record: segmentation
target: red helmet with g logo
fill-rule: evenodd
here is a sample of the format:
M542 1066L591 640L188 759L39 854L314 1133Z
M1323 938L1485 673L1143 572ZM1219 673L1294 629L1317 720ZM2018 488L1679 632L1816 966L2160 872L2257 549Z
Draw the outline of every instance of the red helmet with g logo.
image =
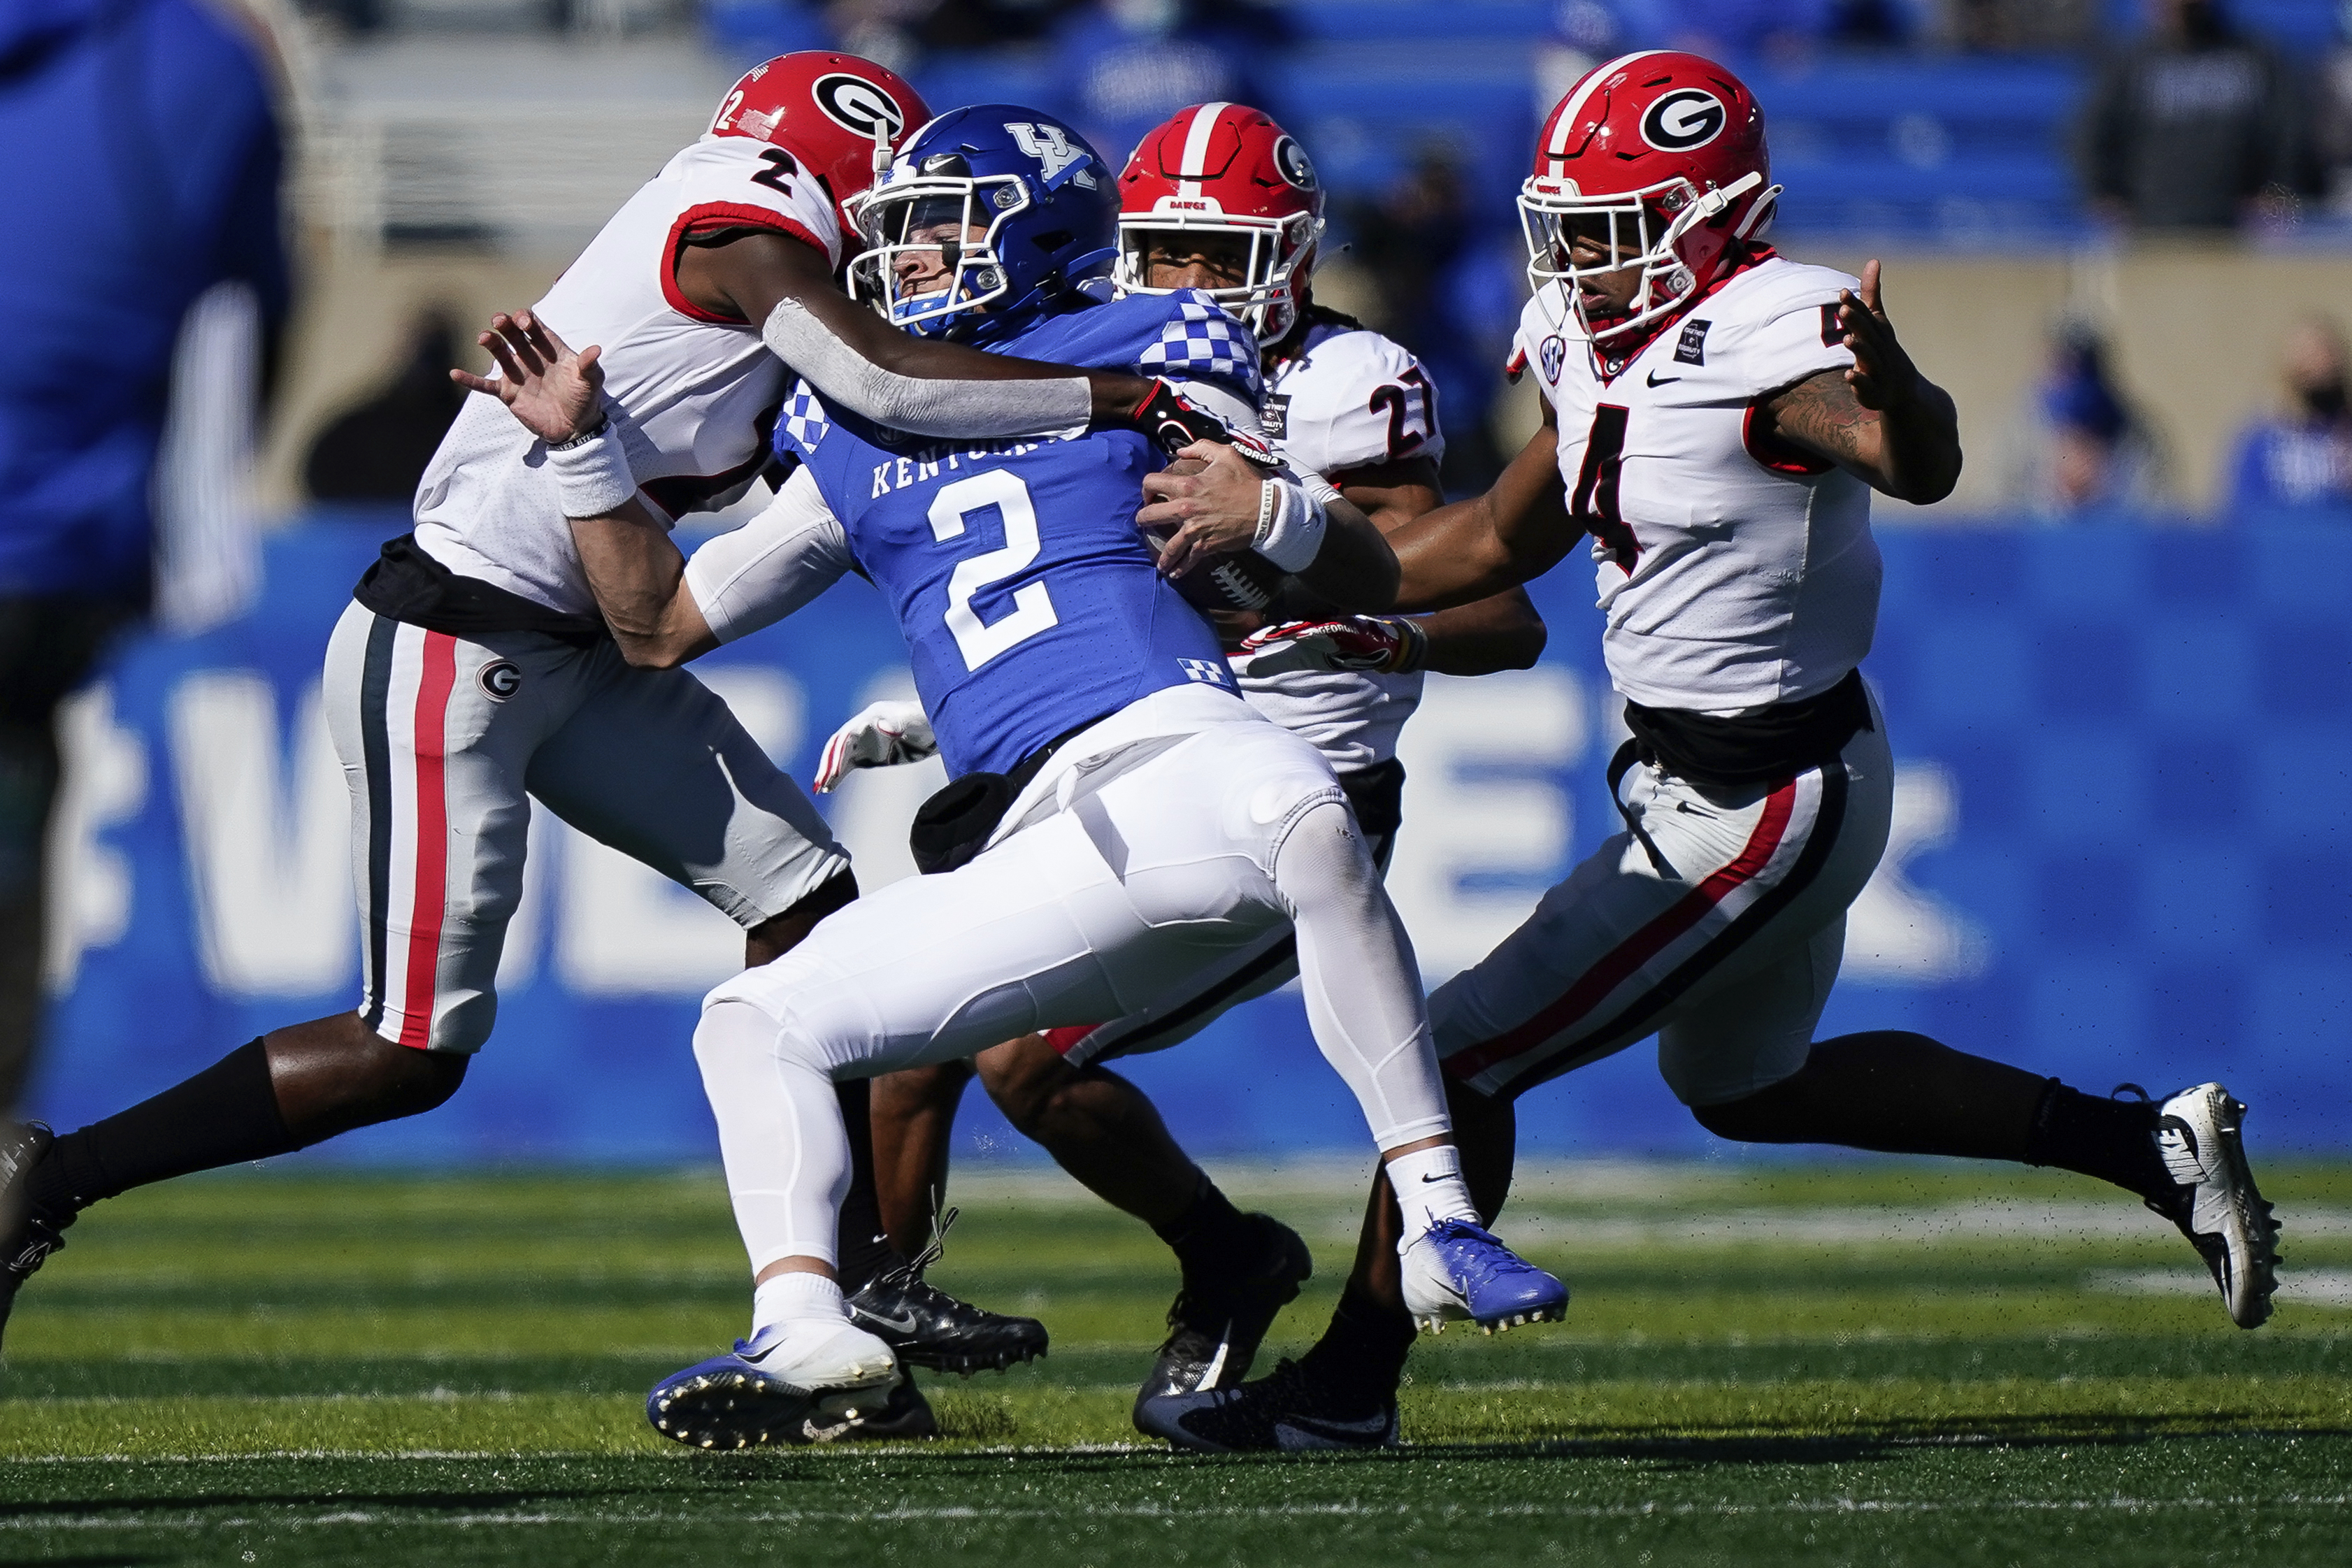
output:
M905 132L931 118L920 96L895 72L858 56L804 50L774 57L747 71L725 97L709 128L710 134L751 137L785 148L823 182L849 226L846 203L869 186Z
M1748 89L1732 72L1703 57L1672 50L1628 53L1582 76L1548 118L1538 138L1533 169L1517 199L1529 253L1528 277L1538 291L1559 283L1595 340L1631 331L1667 315L1714 280L1735 245L1762 233L1780 190L1771 184L1762 112ZM1597 320L1577 280L1637 265L1642 268L1640 285L1627 311ZM1604 246L1603 263L1579 267L1571 260L1570 242L1578 235Z
M1113 279L1126 294L1168 294L1175 290L1149 287L1146 256L1152 235L1172 232L1233 235L1247 244L1243 284L1204 290L1251 328L1262 344L1271 346L1287 334L1297 319L1323 224L1324 192L1310 161L1294 139L1263 111L1237 104L1216 102L1189 107L1145 135L1120 176L1119 251Z

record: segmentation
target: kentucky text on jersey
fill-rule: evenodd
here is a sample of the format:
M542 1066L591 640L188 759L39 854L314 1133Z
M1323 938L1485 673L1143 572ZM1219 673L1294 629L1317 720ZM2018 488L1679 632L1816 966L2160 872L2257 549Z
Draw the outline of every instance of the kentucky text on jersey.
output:
M934 445L925 447L920 455L906 455L874 465L873 487L869 499L879 498L895 490L923 484L940 477L943 471L950 476L988 460L1024 456L1046 444L1069 438L1050 435L1042 441L1015 440L999 441L949 450Z

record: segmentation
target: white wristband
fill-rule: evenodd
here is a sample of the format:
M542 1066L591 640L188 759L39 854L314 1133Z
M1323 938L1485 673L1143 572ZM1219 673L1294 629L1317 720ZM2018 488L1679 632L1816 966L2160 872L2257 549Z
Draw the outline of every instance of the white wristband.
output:
M1263 480L1260 525L1253 547L1256 552L1286 572L1297 572L1308 567L1319 553L1328 522L1322 501L1310 495L1301 483L1284 476Z
M612 514L635 494L637 488L616 423L608 419L602 430L583 441L547 448L546 467L555 479L564 515L568 517L594 517Z

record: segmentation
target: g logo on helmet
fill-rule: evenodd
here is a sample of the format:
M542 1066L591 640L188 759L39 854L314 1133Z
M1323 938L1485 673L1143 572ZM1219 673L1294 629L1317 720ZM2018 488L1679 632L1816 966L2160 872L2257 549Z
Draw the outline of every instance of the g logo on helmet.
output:
M1274 152L1274 162L1278 172L1286 183L1302 191L1313 191L1317 186L1317 174L1310 160L1297 141L1286 134L1277 141Z
M1687 88L1664 94L1649 106L1639 120L1643 138L1651 147L1666 152L1682 152L1700 147L1715 140L1724 130L1728 119L1727 108L1717 97L1703 89Z
M882 88L862 77L838 72L819 78L811 89L816 105L828 118L860 137L873 138L878 126L887 129L888 139L895 141L905 126L904 111Z
M483 665L478 674L478 681L484 694L493 701L503 702L513 696L520 689L523 679L520 670L513 664L504 660L494 660Z

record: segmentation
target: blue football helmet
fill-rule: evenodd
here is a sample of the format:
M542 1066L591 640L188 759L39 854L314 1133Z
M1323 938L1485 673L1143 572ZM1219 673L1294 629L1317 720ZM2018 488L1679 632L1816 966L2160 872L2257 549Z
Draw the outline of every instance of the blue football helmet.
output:
M888 170L852 205L866 247L849 265L851 296L875 304L893 323L917 334L983 343L1012 335L1058 298L1104 278L1115 258L1118 203L1115 172L1072 127L1043 112L1010 105L979 105L951 110L928 122L903 144Z

